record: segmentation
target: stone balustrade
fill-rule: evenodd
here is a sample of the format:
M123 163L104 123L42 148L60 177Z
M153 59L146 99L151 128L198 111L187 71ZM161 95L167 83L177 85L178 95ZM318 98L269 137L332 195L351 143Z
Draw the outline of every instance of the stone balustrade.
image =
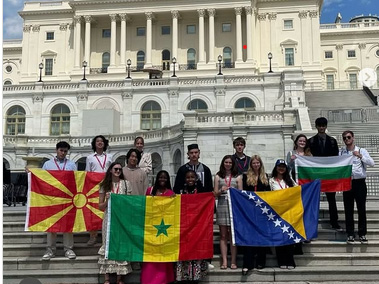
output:
M371 108L348 109L325 110L320 111L320 116L326 117L330 122L336 123L341 122L339 123L354 122L364 122L379 121L379 107L373 107Z
M364 23L366 22L362 22L360 23L344 23L326 24L321 24L320 27L321 30L340 29L355 29L360 28L375 27L379 27L379 22L370 22Z

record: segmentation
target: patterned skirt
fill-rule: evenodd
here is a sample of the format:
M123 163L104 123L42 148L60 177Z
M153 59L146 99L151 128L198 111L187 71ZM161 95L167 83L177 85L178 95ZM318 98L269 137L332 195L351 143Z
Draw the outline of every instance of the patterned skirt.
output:
M205 260L193 260L191 261L183 261L176 263L176 280L179 281L199 281L203 279L207 274L208 266L208 262Z

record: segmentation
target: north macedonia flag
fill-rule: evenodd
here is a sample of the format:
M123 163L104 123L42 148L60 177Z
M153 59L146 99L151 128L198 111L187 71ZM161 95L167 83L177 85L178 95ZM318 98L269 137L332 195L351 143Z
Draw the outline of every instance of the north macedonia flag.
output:
M28 204L25 228L26 231L49 232L80 232L97 230L101 229L102 225L103 212L98 208L99 198L99 183L104 179L104 173L99 173L79 171L48 171L40 169L32 169L29 174Z

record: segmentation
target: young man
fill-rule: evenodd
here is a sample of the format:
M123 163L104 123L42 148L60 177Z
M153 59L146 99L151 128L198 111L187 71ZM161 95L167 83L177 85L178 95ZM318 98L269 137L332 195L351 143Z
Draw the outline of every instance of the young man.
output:
M194 170L197 174L204 187L205 192L212 192L213 190L212 177L210 169L204 164L199 162L200 155L200 151L198 145L199 144L192 144L187 146L188 150L187 154L188 156L189 162L179 168L176 176L174 188L174 192L178 194L180 193L180 190L184 188L185 180L185 175L188 170Z
M130 149L126 156L126 160L127 164L123 169L124 178L129 181L132 189L131 195L145 195L146 191L148 187L148 181L146 173L142 169L138 167L141 157L141 153L136 149Z
M315 120L315 125L317 129L318 133L314 136L309 139L310 148L312 155L317 157L334 156L338 156L339 152L338 144L336 140L332 137L326 134L327 124L327 119L324 117L320 117ZM338 223L338 215L336 201L336 192L327 192L326 195L329 207L330 223L332 228L338 231L342 231L342 229Z
M85 171L92 172L103 172L105 173L112 162L112 155L105 153L109 145L109 141L102 135L99 135L94 137L91 143L92 149L94 153L88 156L86 160L86 166ZM97 239L97 231L90 231L90 238L86 245L91 246L96 245Z
M235 159L238 171L239 174L243 174L246 173L249 167L250 161L250 157L244 154L244 150L246 146L246 142L244 138L240 137L237 137L233 142L233 146L236 152L233 154L233 158Z
M62 141L56 144L56 157L53 158L45 162L42 169L47 170L70 171L76 171L77 168L74 162L66 158L67 155L70 148L70 146L66 141ZM45 253L42 258L42 260L49 260L55 256L56 248L56 238L57 234L49 232L47 234L47 248ZM76 255L73 250L73 246L74 242L72 233L63 233L63 243L64 247L65 255L68 259L75 259Z
M352 172L352 186L350 191L343 191L343 197L345 212L345 216L347 239L347 244L354 244L354 200L355 200L358 213L358 231L359 239L362 244L367 244L368 242L366 237L367 231L366 206L367 188L365 180L366 178L366 167L369 166L373 167L375 165L374 161L370 156L366 149L357 147L354 142L354 133L349 130L342 132L342 137L346 147L341 149L340 155L353 155L354 157Z

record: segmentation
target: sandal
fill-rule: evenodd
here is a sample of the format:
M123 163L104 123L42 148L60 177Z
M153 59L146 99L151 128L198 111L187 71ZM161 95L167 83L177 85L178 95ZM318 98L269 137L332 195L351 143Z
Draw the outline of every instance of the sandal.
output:
M222 270L226 270L227 269L227 265L221 265L220 268Z
M247 268L243 268L242 271L242 275L244 275L244 276L248 274L249 269Z
M236 264L231 264L231 267L229 267L233 270L236 270L238 268Z

